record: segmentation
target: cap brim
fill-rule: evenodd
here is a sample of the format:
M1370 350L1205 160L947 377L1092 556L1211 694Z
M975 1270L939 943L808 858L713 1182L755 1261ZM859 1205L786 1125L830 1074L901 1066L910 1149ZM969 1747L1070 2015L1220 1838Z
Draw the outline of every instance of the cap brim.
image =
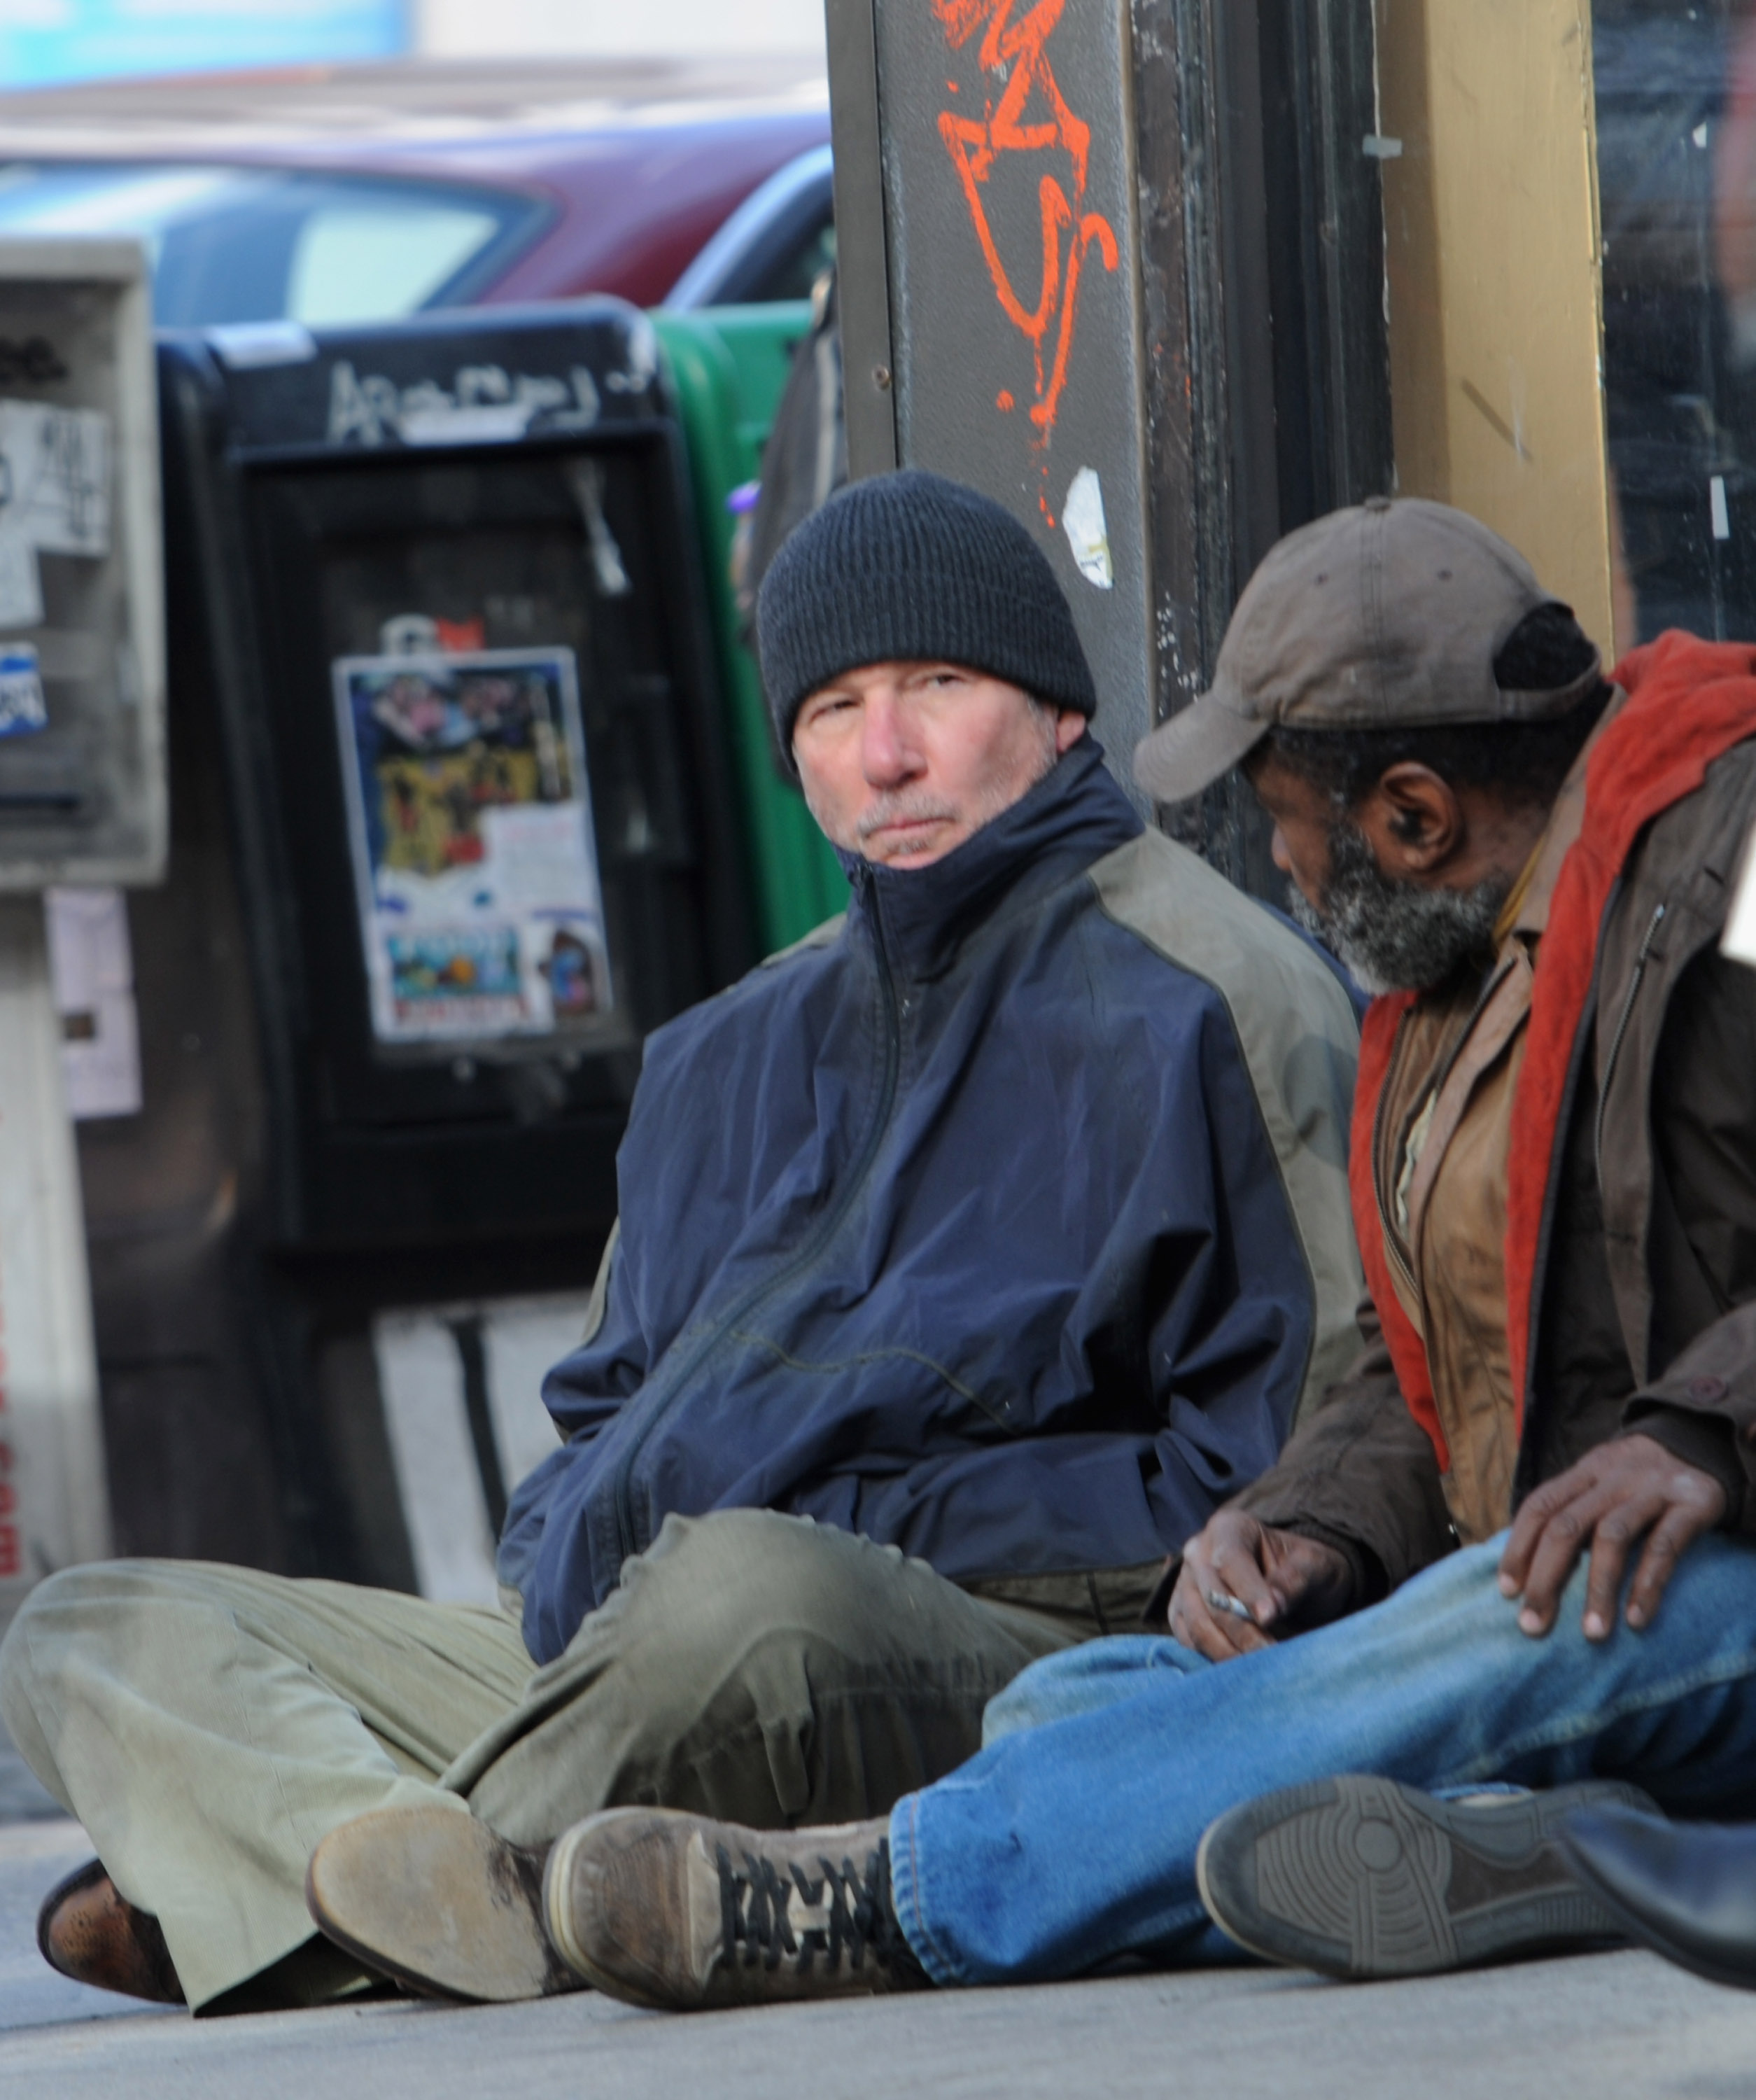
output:
M1176 803L1193 797L1238 764L1268 732L1269 722L1247 719L1233 712L1210 692L1176 712L1140 742L1134 755L1133 773L1137 783L1158 802Z

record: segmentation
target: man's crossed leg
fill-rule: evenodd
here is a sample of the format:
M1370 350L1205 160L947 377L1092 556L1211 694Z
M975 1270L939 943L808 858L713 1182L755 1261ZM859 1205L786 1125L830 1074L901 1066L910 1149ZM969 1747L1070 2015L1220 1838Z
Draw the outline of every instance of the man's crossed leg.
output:
M674 1816L601 1815L561 1841L551 1864L545 1904L557 1943L595 1983L649 2003L721 2004L882 1985L914 1971L943 1985L1038 1981L1078 1974L1118 1955L1199 1961L1220 1951L1196 1887L1196 1852L1215 1820L1261 1794L1347 1772L1374 1773L1433 1792L1502 1781L1547 1789L1606 1777L1632 1781L1675 1815L1738 1816L1756 1811L1756 1561L1739 1542L1701 1539L1676 1571L1653 1629L1593 1642L1581 1630L1587 1571L1576 1571L1553 1632L1531 1641L1498 1584L1498 1542L1454 1555L1373 1608L1295 1640L1216 1667L1167 1639L1113 1639L1036 1664L995 1701L982 1753L957 1773L901 1800L889 1819L850 1831L763 1837ZM748 1916L743 1885L758 1877L774 1889L850 1864L854 1886L868 1855L881 1869L891 1910L866 1934L871 1963L759 1960L722 1922ZM711 1906L684 1899L728 1878ZM619 1855L613 1883L597 1870L601 1856Z
M1027 1663L1095 1629L975 1599L900 1552L799 1518L742 1510L693 1520L673 1516L558 1661L534 1673L514 1616L337 1584L298 1582L204 1564L114 1563L68 1570L33 1591L7 1640L0 1707L26 1762L88 1832L119 1893L156 1913L182 1988L196 2009L312 2001L360 1982L315 1935L303 1896L307 1861L328 1832L373 1810L470 1811L514 1842L533 1846L609 1803L664 1800L758 1824L866 1816L975 1751L987 1700Z

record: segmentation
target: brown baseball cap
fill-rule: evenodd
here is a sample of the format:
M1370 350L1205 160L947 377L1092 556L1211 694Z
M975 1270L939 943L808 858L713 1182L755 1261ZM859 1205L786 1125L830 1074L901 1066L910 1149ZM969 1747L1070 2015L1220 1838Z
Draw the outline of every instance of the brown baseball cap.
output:
M1211 689L1142 739L1135 753L1135 779L1157 801L1176 803L1193 796L1241 761L1273 726L1332 729L1539 719L1564 712L1595 686L1601 663L1563 689L1532 692L1502 690L1494 680L1493 660L1524 616L1553 600L1515 549L1466 513L1428 500L1375 498L1325 516L1282 538L1265 557L1240 598L1227 629Z

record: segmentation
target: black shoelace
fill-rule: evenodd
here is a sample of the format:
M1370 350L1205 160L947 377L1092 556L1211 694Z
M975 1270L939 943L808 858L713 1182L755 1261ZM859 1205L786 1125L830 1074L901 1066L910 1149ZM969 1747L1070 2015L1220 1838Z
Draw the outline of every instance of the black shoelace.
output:
M724 1958L729 1964L776 1970L783 1960L792 1960L801 1974L809 1974L819 1955L832 1974L845 1958L851 1970L859 1971L869 1953L878 1965L911 1971L918 1965L900 1930L891 1904L888 1841L883 1840L866 1856L863 1870L845 1857L838 1865L820 1855L814 1880L796 1863L783 1870L768 1856L743 1852L741 1866L735 1864L726 1846L717 1850L721 1899ZM804 1907L814 1911L823 1906L827 1892L827 1924L796 1930L789 1912L796 1889Z

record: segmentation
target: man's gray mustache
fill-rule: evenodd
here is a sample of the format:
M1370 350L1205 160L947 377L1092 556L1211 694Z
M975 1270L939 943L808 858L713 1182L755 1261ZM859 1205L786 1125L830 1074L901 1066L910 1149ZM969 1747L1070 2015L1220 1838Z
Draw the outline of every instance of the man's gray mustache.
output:
M881 829L901 823L955 821L957 811L943 803L923 798L897 797L875 805L863 814L857 823L857 835L863 840Z

